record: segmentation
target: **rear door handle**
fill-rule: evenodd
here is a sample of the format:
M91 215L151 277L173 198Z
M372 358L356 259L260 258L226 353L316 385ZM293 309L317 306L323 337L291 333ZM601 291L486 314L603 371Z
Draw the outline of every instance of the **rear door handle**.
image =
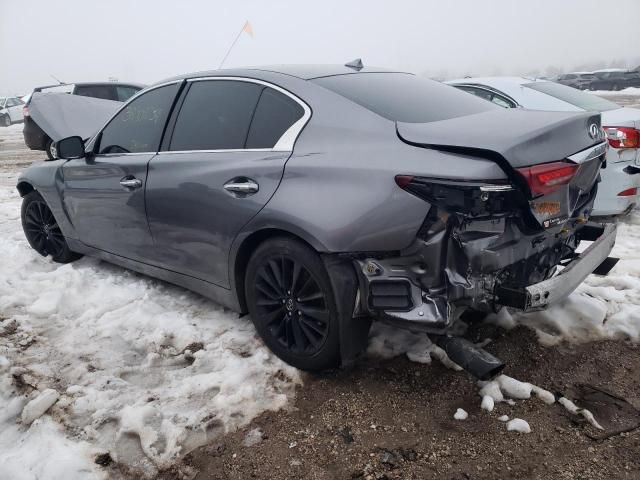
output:
M224 184L224 189L230 192L246 195L254 194L259 191L259 187L258 183L251 179L245 178L235 178Z
M136 189L141 187L142 185L142 181L132 176L127 176L120 180L120 185L124 187L126 189Z

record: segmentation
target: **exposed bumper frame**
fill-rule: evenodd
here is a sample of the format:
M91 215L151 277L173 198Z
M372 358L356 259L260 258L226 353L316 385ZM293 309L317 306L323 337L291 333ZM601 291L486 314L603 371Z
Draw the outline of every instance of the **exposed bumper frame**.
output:
M496 303L517 308L526 312L540 310L545 308L564 299L580 285L588 275L594 272L608 257L615 243L617 228L616 223L601 225L587 225L583 228L592 235L582 237L586 240L593 240L592 244L584 251L578 255L561 271L556 275L544 281L519 289L513 289L501 287L496 288Z

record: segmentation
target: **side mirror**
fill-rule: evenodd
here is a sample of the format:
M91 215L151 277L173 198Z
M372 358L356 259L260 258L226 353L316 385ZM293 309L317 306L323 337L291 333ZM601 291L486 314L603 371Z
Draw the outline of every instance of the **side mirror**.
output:
M81 137L77 136L73 136L62 139L56 142L55 146L57 153L57 157L61 159L76 159L85 157L85 152L84 143Z

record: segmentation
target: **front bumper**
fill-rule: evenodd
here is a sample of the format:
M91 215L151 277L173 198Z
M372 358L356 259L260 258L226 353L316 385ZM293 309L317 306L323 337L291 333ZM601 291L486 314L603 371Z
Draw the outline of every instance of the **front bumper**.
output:
M524 311L532 311L544 309L551 305L564 299L580 285L588 275L594 272L608 257L615 243L617 228L616 224L605 224L604 226L588 225L584 227L589 236L583 236L583 240L593 240L592 244L584 251L576 256L565 268L556 275L544 281L519 289L506 288L500 287L496 288L496 303L506 306L514 307Z

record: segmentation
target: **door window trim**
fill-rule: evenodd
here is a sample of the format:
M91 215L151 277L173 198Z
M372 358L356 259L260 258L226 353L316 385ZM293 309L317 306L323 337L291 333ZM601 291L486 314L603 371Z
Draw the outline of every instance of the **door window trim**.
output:
M86 145L85 150L93 151L96 142L101 136L103 131L120 112L126 108L129 104L140 96L153 90L167 86L184 82L184 79L178 79L151 86L140 90L130 98L119 108L114 113L89 141ZM143 155L154 154L158 153L158 148L156 151L142 152L114 153L93 153L97 157L126 156ZM171 114L171 109L170 110L163 128L163 137L164 135L166 126ZM180 91L180 87L174 97L171 108L172 108L175 103L176 98L179 97ZM162 143L162 137L160 143Z
M160 150L157 155L166 154L181 154L198 152L201 153L210 153L223 152L227 153L242 152L291 152L299 135L311 117L312 111L308 104L297 96L285 89L279 86L266 81L248 77L232 76L209 76L192 78L186 80L188 84L204 81L237 81L256 84L271 88L285 95L293 100L303 108L304 112L301 118L292 124L283 134L272 148L252 148L230 149L212 149L190 150Z

